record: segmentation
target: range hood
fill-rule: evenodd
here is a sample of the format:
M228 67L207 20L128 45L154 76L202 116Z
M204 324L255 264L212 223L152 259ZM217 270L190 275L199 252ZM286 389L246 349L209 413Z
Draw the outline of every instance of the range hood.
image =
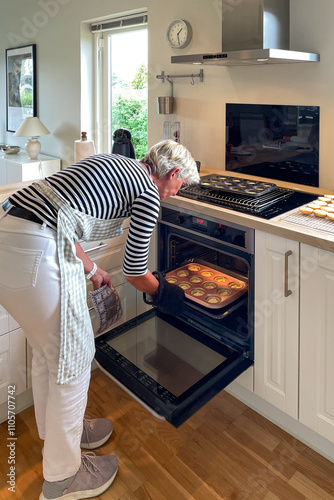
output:
M222 52L175 56L171 57L171 63L220 65L229 66L259 64L311 62L317 62L321 60L319 54L306 52L302 52L290 50L290 0L243 0L233 8L227 0L222 0Z

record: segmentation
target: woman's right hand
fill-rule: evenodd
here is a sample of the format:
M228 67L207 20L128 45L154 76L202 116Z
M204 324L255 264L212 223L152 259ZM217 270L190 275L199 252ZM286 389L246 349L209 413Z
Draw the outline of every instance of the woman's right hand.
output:
M175 316L177 316L184 312L185 306L185 295L184 290L177 285L169 283L163 276L159 271L154 271L153 274L159 282L159 286L158 293L152 296L148 299L145 293L143 295L144 302L148 304L152 305L156 307L163 313Z
M95 273L91 276L90 280L93 284L93 289L96 290L107 284L110 288L111 286L111 279L109 274L101 268L97 267L97 269Z

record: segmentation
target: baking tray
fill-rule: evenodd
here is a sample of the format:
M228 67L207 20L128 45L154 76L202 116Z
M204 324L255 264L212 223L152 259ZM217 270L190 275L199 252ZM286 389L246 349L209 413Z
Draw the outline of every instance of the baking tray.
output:
M170 271L166 273L166 280L181 287L184 291L187 298L196 303L209 309L220 309L233 302L244 294L248 290L248 286L246 282L212 268L196 262L191 262Z
M258 197L277 189L276 184L252 180L220 175L209 175L201 178L201 188L210 189L227 192L230 194L237 194L252 197Z

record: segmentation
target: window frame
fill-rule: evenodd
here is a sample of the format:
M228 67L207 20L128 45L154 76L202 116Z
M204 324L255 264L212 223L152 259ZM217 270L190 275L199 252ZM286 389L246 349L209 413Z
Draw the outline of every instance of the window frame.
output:
M125 27L109 29L102 29L93 33L94 57L94 93L95 97L94 101L94 124L94 139L97 152L106 153L111 152L112 148L111 111L111 107L110 76L111 74L109 50L109 36L118 33L132 32L144 29L148 30L147 19L146 15L146 23Z

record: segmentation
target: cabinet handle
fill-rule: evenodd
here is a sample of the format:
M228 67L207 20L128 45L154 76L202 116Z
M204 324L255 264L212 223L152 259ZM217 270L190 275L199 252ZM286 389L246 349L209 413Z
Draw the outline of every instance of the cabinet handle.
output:
M101 242L101 244L95 247L85 250L85 252L86 254L93 251L102 249L103 248L107 246L107 243L102 244Z
M288 259L291 254L292 256L292 251L290 250L285 253L285 278L284 293L285 297L287 297L292 294L292 291L288 289Z

